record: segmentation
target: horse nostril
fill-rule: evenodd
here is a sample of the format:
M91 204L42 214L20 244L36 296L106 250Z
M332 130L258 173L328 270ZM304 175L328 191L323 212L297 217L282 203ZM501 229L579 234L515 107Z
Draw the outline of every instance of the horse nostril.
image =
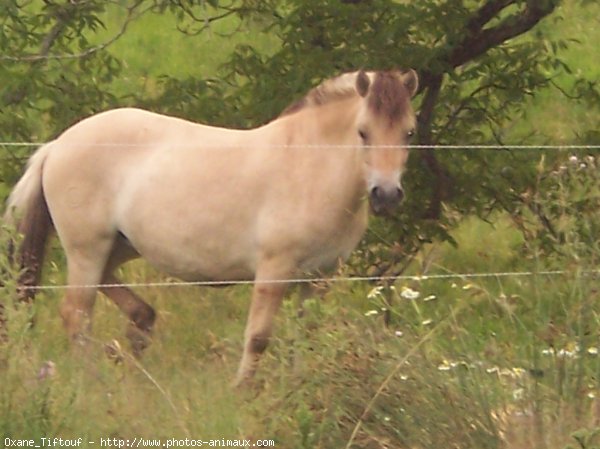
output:
M382 190L380 187L376 186L371 189L371 197L374 199L380 200L382 196Z
M388 186L374 186L369 190L370 204L373 212L378 215L391 212L393 208L399 204L404 197L404 192L402 188L394 185Z
M390 189L385 188L380 186L376 186L371 189L370 195L373 200L388 203L399 202L403 200L404 196L404 192L402 188L398 187L394 187Z
M403 189L401 188L397 188L397 195L398 201L402 201L403 200L405 195Z

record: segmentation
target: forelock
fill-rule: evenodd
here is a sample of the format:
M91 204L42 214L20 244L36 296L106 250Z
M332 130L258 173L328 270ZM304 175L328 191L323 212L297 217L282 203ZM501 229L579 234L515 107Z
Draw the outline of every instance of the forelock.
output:
M390 121L390 124L397 122L400 118L406 115L410 109L410 96L408 91L397 74L387 71L383 71L375 73L375 78L370 88L368 98L368 107L376 114L385 117Z

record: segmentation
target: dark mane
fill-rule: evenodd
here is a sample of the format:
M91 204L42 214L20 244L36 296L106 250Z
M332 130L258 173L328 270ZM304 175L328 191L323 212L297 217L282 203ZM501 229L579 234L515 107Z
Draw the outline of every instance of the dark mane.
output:
M317 106L326 104L332 101L347 98L356 93L355 86L355 81L356 73L346 73L334 78L326 80L309 91L304 97L288 106L280 115L280 117L287 115L292 114L310 106Z
M399 72L392 71L368 72L371 82L368 95L368 104L374 113L388 118L390 122L395 122L410 109L410 95L401 79ZM357 72L351 72L325 81L309 91L307 95L288 106L280 115L280 117L292 114L308 107L326 104L332 101L346 98L357 93L356 88L356 82Z

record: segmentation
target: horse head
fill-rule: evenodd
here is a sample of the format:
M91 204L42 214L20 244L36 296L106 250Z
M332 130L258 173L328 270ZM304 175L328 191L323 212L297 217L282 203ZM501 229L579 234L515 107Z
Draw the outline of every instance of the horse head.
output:
M362 71L356 72L355 88L363 102L355 124L355 140L364 150L365 174L371 210L376 214L384 214L390 212L405 198L401 180L408 158L408 146L411 138L415 132L416 120L410 101L418 89L418 78L414 69L406 72L390 71L369 73Z

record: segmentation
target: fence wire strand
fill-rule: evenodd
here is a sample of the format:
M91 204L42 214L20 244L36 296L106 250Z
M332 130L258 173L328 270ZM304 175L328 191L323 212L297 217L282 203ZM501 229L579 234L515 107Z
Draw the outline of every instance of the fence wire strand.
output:
M572 272L565 270L547 270L545 271L494 272L460 273L417 275L373 276L297 278L287 279L256 280L210 281L166 281L137 283L69 285L65 284L29 286L22 286L18 288L25 290L60 290L90 288L151 288L199 286L209 286L213 287L239 285L272 284L296 284L326 282L330 283L349 282L387 282L470 279L545 276L563 276ZM404 148L419 150L433 149L464 150L600 150L600 144L529 145L519 144L514 145L506 144L435 144L431 145L409 145ZM356 145L256 145L229 144L225 145L214 145L209 148L313 148L330 148L334 149L349 148L356 148ZM0 147L10 148L21 147L37 147L51 142L30 142L0 141ZM141 144L127 144L115 142L111 143L95 144L100 147L117 148L145 146ZM600 276L600 270L587 270L580 274L587 276ZM396 145L375 145L368 148L400 148ZM191 143L186 147L194 147L199 145Z
M600 144L580 145L535 145L483 144L467 144L463 145L453 144L434 144L430 145L409 145L401 147L414 151L435 150L464 150L511 151L517 150L558 151L595 151L600 150ZM255 144L251 145L243 144L228 144L226 145L213 145L201 148L216 150L228 148L233 149L241 148L249 150L254 148L295 149L311 148L326 149L354 149L358 145L319 145L297 144L293 145L283 144ZM0 143L0 147L8 150L8 157L0 157L0 161L7 161L25 163L31 154L19 154L11 149L18 148L29 148L42 146L50 142L21 142L8 141ZM146 144L128 144L116 142L112 143L100 143L95 145L102 148L133 148L148 145ZM371 145L364 147L373 149L396 148L401 148L397 145ZM177 144L178 148L200 147L195 143L188 144ZM70 144L72 146L84 146L88 143Z
M405 148L418 150L421 149L436 149L493 150L524 149L547 150L573 150L577 149L590 150L596 150L600 149L600 144L575 144L553 145L542 144L538 145L528 144L439 144L422 145L418 144L410 145L405 146L395 145L368 145L367 148ZM352 149L357 147L357 145L345 144L347 145L326 144L322 145L318 144L224 144L220 145L211 145L203 146L203 148L302 148L324 148L341 149L345 148ZM37 147L53 142L30 142L0 141L0 146L5 147ZM108 142L104 143L94 143L95 146L106 148L117 147L115 148L148 146L148 144L131 144L119 142ZM200 146L197 142L183 145L179 144L176 147L196 147ZM84 142L79 143L70 143L69 146L80 146L87 145L90 143Z
M181 287L196 286L200 287L205 286L210 287L267 284L300 284L326 282L330 283L353 282L381 282L412 281L447 280L518 277L549 276L563 276L574 272L566 270L546 270L544 271L491 272L456 273L417 275L373 276L321 277L292 278L288 279L253 280L212 281L167 281L136 283L115 283L70 285L66 284L27 286L18 287L24 290L60 290L94 288L138 288L142 287L149 288ZM578 272L583 276L592 277L600 275L600 270L586 270Z

